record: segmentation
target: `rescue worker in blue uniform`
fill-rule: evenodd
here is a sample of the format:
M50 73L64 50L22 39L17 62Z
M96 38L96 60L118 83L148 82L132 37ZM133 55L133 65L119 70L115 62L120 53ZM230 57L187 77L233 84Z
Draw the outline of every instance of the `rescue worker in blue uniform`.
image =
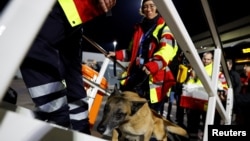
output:
M81 25L97 16L98 16L107 12L115 5L116 0L112 0L108 1L104 0L99 0L95 1L91 0L58 0L45 21L20 67L23 79L36 108L36 118L84 133L90 134L88 115L88 105L86 101L87 96L83 84L81 69L82 57L82 52L80 44L81 32Z

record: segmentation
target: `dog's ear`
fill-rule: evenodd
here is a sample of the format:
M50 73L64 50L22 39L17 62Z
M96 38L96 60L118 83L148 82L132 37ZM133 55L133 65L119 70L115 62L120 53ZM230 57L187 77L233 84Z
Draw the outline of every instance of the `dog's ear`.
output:
M131 101L131 116L135 114L146 102L147 101Z

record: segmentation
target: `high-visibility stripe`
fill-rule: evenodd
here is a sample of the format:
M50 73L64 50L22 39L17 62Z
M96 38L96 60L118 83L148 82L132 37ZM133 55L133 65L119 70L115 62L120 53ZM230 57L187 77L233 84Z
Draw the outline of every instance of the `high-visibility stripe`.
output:
M163 58L165 62L169 63L173 58L173 54L176 54L174 51L173 47L168 45L167 46L161 47L162 48L153 55L158 55L162 57Z
M86 112L82 112L77 114L70 114L70 119L73 120L80 120L87 119L89 114L88 115L88 110L84 111Z
M173 36L173 34L171 32L171 31L168 26L165 26L163 29L162 33L166 33L172 35Z
M72 110L73 110L80 107L84 105L84 102L82 101L75 101L77 102L70 103L68 104L71 111Z
M162 61L160 61L155 58L154 58L151 60L149 61L153 61L157 64L158 68L162 68L163 66L163 65Z
M157 87L161 87L163 85L161 84L162 85L153 84L152 81L153 83L153 79L152 75L149 75L149 85L150 89L149 87L150 101L152 103L157 103L158 101L158 97L156 89Z
M124 71L121 76L123 78L125 78L127 75L127 71ZM120 82L121 85L124 85L126 81L126 79L122 79Z
M159 24L161 25L157 25L152 34L153 34L153 35L157 40L159 43L158 39L159 41L158 36L159 30L165 25L163 24Z
M46 84L33 87L29 88L28 89L29 92L32 98L35 98L47 95L48 94L49 94L60 91L64 89L65 89L65 87L62 82L54 82Z
M150 90L150 99L151 103L157 103L158 101L157 93L155 88L151 89Z
M158 68L162 68L163 66L163 62L161 61L155 61L153 62L157 62L156 63L158 67Z
M58 99L56 99L46 104L39 106L38 109L42 111L48 112L50 112L48 113L53 112L59 109L65 105L67 104L67 99L65 95L64 97L62 97Z
M82 102L78 101L77 102L71 103L68 104L71 111L72 110L73 110L80 107L80 103Z
M82 21L75 5L74 1L72 0L58 0L58 1L60 4L69 22L72 27L76 26L82 23Z
M155 89L162 86L163 82L163 81L156 84L149 84L149 88L151 89Z
M169 27L168 26L162 27L166 24L160 24L162 25L158 25L155 30L154 29L153 36L158 40L159 40L158 38L159 30L163 28L162 32L160 36L161 37L159 42L162 46L160 50L155 53L154 55L158 55L162 57L167 63L173 59L176 54L178 50L178 48L176 40L169 39L164 37L164 36L169 35L173 37L173 35L170 31Z

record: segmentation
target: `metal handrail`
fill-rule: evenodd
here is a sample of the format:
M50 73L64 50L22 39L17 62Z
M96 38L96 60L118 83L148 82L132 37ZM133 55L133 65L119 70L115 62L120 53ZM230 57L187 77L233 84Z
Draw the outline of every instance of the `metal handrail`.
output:
M84 35L81 36L85 39L97 49L107 57L108 53L107 51L103 49L100 45L91 39ZM126 69L121 63L116 61L117 60L113 60L115 59L111 57L108 57L109 59L113 61L113 62L118 64L118 66L122 68L123 70L127 70Z
M44 21L54 5L57 0L27 0L23 1L19 0L11 0L8 4L3 11L0 16L0 63L1 67L0 80L0 103L5 95L5 92L9 86L15 74L23 60ZM20 141L18 140L32 141L46 139L51 139L64 141L65 140L70 140L74 141L87 140L104 141L104 139L99 138L92 136L80 133L76 131L69 130L69 131L55 127L45 122L31 118L26 117L17 113L12 112L7 109L0 108L0 115L1 123L0 132L1 140L5 140ZM10 136L9 131L13 132L13 136ZM66 136L60 136L63 134L70 138L63 138ZM29 128L26 128L28 124ZM18 126L20 128L15 128Z
M215 62L213 70L216 73L213 73L213 78L211 79L206 72L203 65L199 55L186 29L172 1L173 0L154 0L155 4L156 4L157 8L167 23L174 35L177 41L185 55L190 62L192 62L192 66L195 70L197 75L201 81L209 96L208 103L207 117L206 120L203 141L207 141L207 129L208 123L214 124L213 123L214 116L215 110L216 107L222 116L222 118L227 121L228 123L230 119L231 109L228 110L226 114L225 109L222 105L217 95L217 87L214 87L214 83L211 82L217 82L215 81L219 78L214 76L218 76L219 64L222 60L224 61L221 56L221 48L217 48L215 52L216 52L214 57L218 59L219 61L220 62ZM216 41L216 45L219 46L219 38L217 37L213 37ZM228 102L233 101L229 99L232 98L232 94L229 94L228 98ZM214 23L210 23L210 27L212 31L213 30ZM207 12L208 10L207 6L209 5L204 4L204 7L206 7ZM225 62L223 62L223 69L227 67L225 67ZM215 32L211 35L216 36ZM232 105L232 102L227 104ZM227 73L225 77L228 77ZM231 107L233 106L229 106L229 108Z

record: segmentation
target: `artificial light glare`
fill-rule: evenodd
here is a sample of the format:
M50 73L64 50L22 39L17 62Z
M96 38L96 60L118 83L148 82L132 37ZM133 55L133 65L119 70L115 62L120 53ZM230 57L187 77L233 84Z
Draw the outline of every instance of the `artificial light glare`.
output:
M118 41L113 41L114 48L115 46L116 48L117 42Z
M250 48L246 48L242 49L242 52L245 53L250 53Z

